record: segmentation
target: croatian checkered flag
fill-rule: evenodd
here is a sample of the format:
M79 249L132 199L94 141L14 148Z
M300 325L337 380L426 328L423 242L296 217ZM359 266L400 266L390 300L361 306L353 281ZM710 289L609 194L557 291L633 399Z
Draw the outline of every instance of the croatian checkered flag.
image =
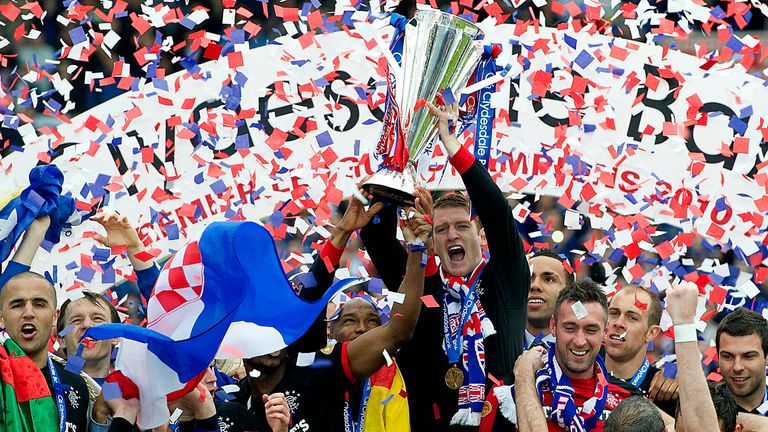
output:
M84 336L99 340L123 337L115 367L139 388L141 411L137 424L144 430L159 426L169 418L165 397L182 389L206 368L214 358L248 358L266 354L285 348L306 332L335 293L358 281L354 279L342 280L329 289L322 298L314 302L303 301L292 289L284 273L272 239L264 228L254 222L216 222L206 227L199 238L191 240L166 263L147 304L147 328L120 324L105 324L89 329Z

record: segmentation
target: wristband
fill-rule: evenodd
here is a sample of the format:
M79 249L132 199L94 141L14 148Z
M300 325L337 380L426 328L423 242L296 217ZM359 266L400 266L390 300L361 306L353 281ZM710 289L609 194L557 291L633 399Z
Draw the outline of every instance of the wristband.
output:
M695 324L691 323L685 324L678 324L674 325L674 335L675 343L697 342L697 333L696 329Z
M406 246L407 246L409 252L413 253L418 252L422 252L427 250L427 247L425 243L419 239L416 240L412 242L406 242Z

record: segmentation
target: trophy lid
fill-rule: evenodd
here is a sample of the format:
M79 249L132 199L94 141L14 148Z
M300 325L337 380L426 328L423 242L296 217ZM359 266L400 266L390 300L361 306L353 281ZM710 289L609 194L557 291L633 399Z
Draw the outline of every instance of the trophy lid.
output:
M424 10L417 10L414 16L408 23L412 25L435 25L444 26L461 30L468 34L471 38L482 39L484 35L483 31L475 24L463 18L449 13L434 9L426 9Z

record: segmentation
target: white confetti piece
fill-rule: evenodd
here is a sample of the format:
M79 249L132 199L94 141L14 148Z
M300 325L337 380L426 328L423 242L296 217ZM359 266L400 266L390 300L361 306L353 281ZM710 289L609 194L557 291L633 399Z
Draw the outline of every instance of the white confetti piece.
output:
M170 415L169 420L171 423L175 423L180 418L184 411L179 408L175 408L177 409Z
M301 352L297 354L296 365L300 367L304 367L309 366L313 364L315 360L315 352L305 353Z

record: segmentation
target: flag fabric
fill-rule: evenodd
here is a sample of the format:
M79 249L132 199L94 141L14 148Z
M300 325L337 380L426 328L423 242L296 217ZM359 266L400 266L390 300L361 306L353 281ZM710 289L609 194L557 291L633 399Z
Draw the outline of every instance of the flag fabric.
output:
M7 338L0 347L0 430L8 432L57 432L59 428L57 408L41 370L23 351L12 339Z
M76 210L75 201L71 196L62 196L63 173L54 164L34 167L29 174L29 186L9 200L0 209L0 263L8 259L15 244L36 217L47 215L51 216L51 223L44 239L58 244L62 228L68 225L75 225L81 222L80 213Z
M363 432L405 432L410 431L409 410L406 387L402 376L396 362L394 360L391 365L383 367L369 378L371 387L370 396L365 411L365 419L363 427Z
M180 391L206 369L213 359L248 358L271 353L286 347L306 332L335 293L354 283L358 279L345 279L333 285L320 300L309 302L301 299L292 288L285 275L273 241L266 229L253 222L215 222L206 227L198 238L190 240L166 262L147 305L147 328L120 324L105 324L89 329L84 336L96 339L122 338L115 368L138 386L141 403L138 425L145 429L160 426L168 417L166 395Z

